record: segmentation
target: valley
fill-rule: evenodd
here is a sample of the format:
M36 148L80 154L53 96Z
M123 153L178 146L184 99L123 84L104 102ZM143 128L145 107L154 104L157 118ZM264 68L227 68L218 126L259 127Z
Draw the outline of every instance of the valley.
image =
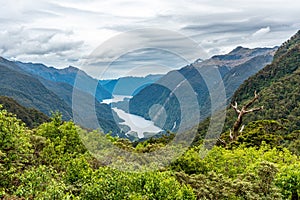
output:
M246 0L242 2L208 1L109 1L16 1L12 0L0 6L0 126L0 200L7 200L160 200L258 200L300 200L300 45L299 14L300 4L296 2L258 2Z

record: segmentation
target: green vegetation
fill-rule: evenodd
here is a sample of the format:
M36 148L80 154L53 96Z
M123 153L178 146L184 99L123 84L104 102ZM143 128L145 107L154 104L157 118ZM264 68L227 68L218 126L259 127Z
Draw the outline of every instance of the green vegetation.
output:
M70 122L63 121L61 113L53 113L51 119L34 128L29 128L13 114L0 107L0 199L107 199L111 200L128 199L136 200L175 199L181 200L198 199L230 199L234 200L269 199L285 199L298 200L300 193L300 166L299 149L300 145L299 104L299 79L300 45L298 41L300 37L300 31L293 38L282 46L276 54L273 63L245 82L235 94L233 98L243 105L252 98L255 89L259 90L261 97L258 106L265 106L265 110L254 113L249 113L243 122L246 126L243 130L234 140L230 140L229 130L236 118L233 109L228 111L224 132L219 139L225 143L220 143L208 150L204 148L204 132L210 120L206 120L197 127L199 133L193 146L167 165L156 170L133 171L138 167L133 161L126 169L134 169L130 171L114 169L110 161L117 160L123 164L122 156L108 150L100 152L112 156L104 160L100 160L102 154L96 154L99 149L106 145L116 146L120 150L138 154L151 153L161 150L174 139L174 134L170 133L160 138L153 138L145 141L133 142L96 131L89 132Z
M273 143L268 144L262 140L260 148L240 144L231 148L215 147L210 151L204 151L201 145L190 149L183 155L160 171L136 172L119 171L110 167L105 163L99 161L90 154L82 143L78 133L83 133L89 137L95 137L71 122L63 122L59 113L54 114L50 122L46 122L34 129L29 129L13 115L1 108L0 116L0 196L4 199L283 199L297 199L300 193L300 159L286 148L277 148ZM127 140L107 136L115 145L137 152L149 152L154 151L167 144L175 135L171 135L138 143L132 143ZM250 128L255 132L263 124L254 122Z
M14 115L9 113L5 110L0 110L0 132L1 136L0 155L0 192L1 198L8 199L14 198L37 199L196 199L191 187L179 183L176 179L173 172L169 171L163 172L149 172L145 173L123 172L101 165L87 152L78 135L78 131L85 131L78 127L72 122L62 122L60 114L56 114L51 118L51 122L47 122L32 130L25 127Z

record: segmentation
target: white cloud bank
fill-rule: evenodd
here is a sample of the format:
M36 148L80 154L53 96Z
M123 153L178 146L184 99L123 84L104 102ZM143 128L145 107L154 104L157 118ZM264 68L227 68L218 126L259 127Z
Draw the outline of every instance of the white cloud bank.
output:
M224 53L239 45L250 47L272 46L279 45L297 31L300 26L300 1L284 0L267 0L263 1L253 0L238 1L182 0L169 0L165 1L157 0L113 0L107 1L89 0L85 1L71 0L14 0L8 1L0 0L0 55L9 59L14 59L25 61L40 62L60 68L70 65L79 66L94 49L110 38L123 32L145 27L162 28L178 32L192 38L209 54ZM148 51L135 58L144 66L154 63L156 59L165 59L165 54L156 53L154 59ZM152 40L146 36L142 37L137 37L128 41L133 43L148 42ZM125 69L131 65L130 61L135 59L130 55L127 60L120 61L119 66ZM173 41L169 43L170 48L183 48L179 41ZM174 64L175 60L169 57L166 64L170 67L178 67L180 63ZM109 75L114 77L122 76L122 71L114 70L114 74ZM196 59L202 55L191 55ZM166 41L156 41L164 44ZM118 51L114 48L111 52ZM93 70L88 73L93 74Z

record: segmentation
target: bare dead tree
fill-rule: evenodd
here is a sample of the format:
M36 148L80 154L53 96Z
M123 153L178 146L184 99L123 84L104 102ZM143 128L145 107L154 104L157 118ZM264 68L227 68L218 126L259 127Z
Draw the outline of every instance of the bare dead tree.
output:
M236 121L235 122L233 126L233 134L231 130L230 131L230 136L231 140L236 140L239 134L239 128L241 127L243 118L244 116L245 115L249 113L258 111L263 109L263 106L250 109L249 108L259 97L255 90L254 95L254 97L250 102L243 106L241 107L243 108L239 109L236 100L234 106L232 103L231 106L234 109L238 116ZM243 127L242 128L240 132L242 131Z

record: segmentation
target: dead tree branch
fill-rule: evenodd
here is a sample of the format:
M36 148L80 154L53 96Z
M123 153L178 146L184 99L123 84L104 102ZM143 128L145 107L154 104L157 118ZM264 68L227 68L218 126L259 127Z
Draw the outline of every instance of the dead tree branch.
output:
M249 102L245 105L243 106L241 110L238 109L238 105L236 101L234 106L232 103L231 106L235 111L238 115L237 119L234 124L233 127L233 136L230 129L230 136L231 140L236 140L239 134L239 130L242 124L243 118L245 114L258 111L263 109L263 107L259 107L250 109L248 109L259 97L255 90L254 94L254 98Z

